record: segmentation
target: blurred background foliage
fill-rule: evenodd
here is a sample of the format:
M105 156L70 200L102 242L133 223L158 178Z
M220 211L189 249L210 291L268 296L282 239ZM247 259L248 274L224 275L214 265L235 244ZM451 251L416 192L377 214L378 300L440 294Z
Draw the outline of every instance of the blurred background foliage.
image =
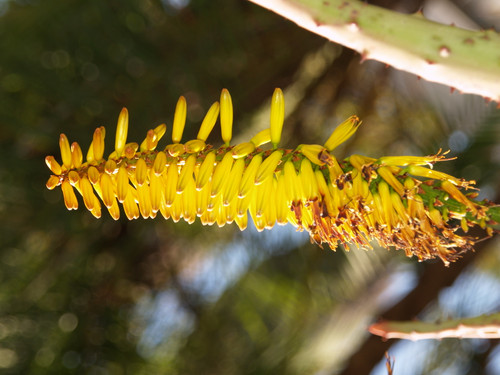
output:
M338 122L357 113L365 122L352 141L338 151L338 157L357 152L370 156L435 153L441 147L459 158L437 168L477 181L484 198L499 201L500 167L500 110L478 97L450 92L449 88L433 85L369 60L361 64L359 55L327 42L254 5L241 0L44 0L1 1L0 9L0 229L0 372L7 374L371 374L385 374L384 351L395 357L395 374L496 374L500 372L499 340L446 340L431 343L385 342L366 333L367 325L379 318L440 320L449 317L471 316L500 310L500 244L494 239L478 243L476 250L446 270L440 262L419 263L393 250L333 252L310 244L307 235L286 227L260 233L251 228L240 233L233 224L222 229L161 220L114 221L107 216L96 221L88 211L66 212L60 191L47 191L44 185L50 173L43 163L45 155L58 155L58 135L63 132L83 146L88 145L96 126L106 125L111 140L119 110L125 105L132 115L129 139L141 141L147 130L165 121L170 128L177 96L185 95L188 101L188 122L184 139L195 136L201 118L224 86L230 90L235 108L235 138L245 139L267 125L267 107L274 87L283 87L288 105L284 142L293 148L300 143L322 143ZM459 16L483 28L500 26L500 11L496 1L461 1L380 0L373 3L403 12L413 12L424 6L424 13L445 17L441 22L456 23ZM220 144L218 130L212 136L213 143Z

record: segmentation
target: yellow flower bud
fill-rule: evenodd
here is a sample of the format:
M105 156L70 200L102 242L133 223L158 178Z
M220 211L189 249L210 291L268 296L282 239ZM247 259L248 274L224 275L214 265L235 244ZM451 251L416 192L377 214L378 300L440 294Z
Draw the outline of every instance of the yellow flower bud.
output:
M115 148L116 156L119 157L121 156L125 148L127 137L128 131L129 115L127 109L123 108L120 113L118 120L115 139Z
M83 156L82 151L78 143L74 142L71 145L72 167L77 169L80 168L83 160Z
M70 147L69 142L65 134L60 134L59 144L61 152L63 166L67 169L70 169L72 165L72 160Z
M331 151L335 149L338 145L343 143L351 137L355 133L357 129L361 124L360 119L356 116L352 116L339 125L333 132L329 138L324 144L325 148Z
M233 115L233 109L231 97L227 89L223 89L221 93L220 102L220 113L221 131L222 139L226 146L228 147L232 137Z
M274 148L278 148L277 147L281 139L282 130L284 121L285 109L284 98L282 90L278 88L276 88L273 94L272 98L270 120L271 143L272 143Z
M51 171L56 175L60 175L62 172L62 170L61 165L57 162L53 156L47 156L45 159L46 164Z
M213 128L217 119L219 112L219 103L215 101L212 105L204 118L197 136L197 139L201 140L205 142Z
M251 142L247 142L239 144L232 149L233 158L237 159L240 158L246 157L248 154L252 153L255 149L255 145Z
M271 142L271 130L272 129L268 128L261 131L254 136L250 141L252 143L257 147L268 143Z
M172 134L172 143L178 143L181 141L183 133L186 120L187 107L185 97L181 96L178 101L176 106L173 123Z

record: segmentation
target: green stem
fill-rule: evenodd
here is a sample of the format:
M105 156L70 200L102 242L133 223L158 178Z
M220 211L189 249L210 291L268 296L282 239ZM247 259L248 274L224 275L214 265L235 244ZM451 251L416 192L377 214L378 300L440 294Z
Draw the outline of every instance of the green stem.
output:
M361 54L363 59L374 59L405 71L410 72L430 81L445 84L466 93L478 94L490 99L500 102L500 35L493 30L477 31L470 31L429 21L420 14L402 14L355 0L250 0L279 14L293 21L302 27L335 42L355 50Z

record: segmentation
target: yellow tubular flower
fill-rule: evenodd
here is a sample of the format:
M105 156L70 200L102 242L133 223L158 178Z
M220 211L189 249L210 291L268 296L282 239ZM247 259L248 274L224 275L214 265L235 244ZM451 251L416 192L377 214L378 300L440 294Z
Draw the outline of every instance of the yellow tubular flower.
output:
M93 216L98 219L101 217L101 206L99 201L97 197L94 195L93 201L94 199L93 207L90 211Z
M205 159L201 165L196 180L196 189L199 191L206 185L212 175L215 163L216 157L215 152L212 151L206 154Z
M288 223L287 217L289 209L289 206L287 202L286 195L286 184L285 177L282 172L277 179L277 183L275 196L276 202L276 220L279 225L284 225Z
M94 196L95 198L93 191L92 186L87 178L83 177L79 182L81 193L83 197L86 208L91 211L94 207L94 201L95 203Z
M172 219L174 222L178 222L182 217L182 196L177 197L171 207L171 211L170 209Z
M324 144L325 148L331 151L335 149L338 145L343 143L351 137L355 133L357 129L361 124L360 119L356 116L351 116L351 117L338 126L333 132L329 138Z
M184 220L191 224L198 217L202 224L222 226L234 222L242 230L247 227L249 215L259 231L288 223L309 233L312 241L320 245L324 243L335 250L339 243L371 249L373 239L381 246L403 249L408 256L416 255L421 260L439 257L446 265L474 245L475 238L458 235L460 226L464 231L477 224L491 236L500 218L500 207L487 202L474 201L475 194L465 192L475 182L466 181L426 167L445 160L444 153L428 156L386 156L376 159L356 154L339 161L329 152L353 135L361 123L355 115L338 126L324 145L302 145L290 150L278 148L284 119L283 93L277 88L272 99L270 128L263 130L250 140L233 147L229 146L232 135L232 100L226 89L222 91L220 101L212 105L204 119L196 139L180 144L186 118L186 103L183 97L178 101L172 132L172 142L162 151L156 151L158 142L166 132L166 125L162 124L150 130L140 148L137 143L127 143L128 112L123 108L118 119L114 151L105 159L105 129L101 126L95 132L84 164L80 146L76 143L71 144L63 133L59 139L62 163L47 155L45 161L52 174L45 185L49 190L61 186L66 207L71 210L79 208L74 188L82 195L84 204L94 217L101 217L101 200L115 221L120 217L119 201L128 220L156 217L158 210L165 219ZM219 115L220 108L223 146L217 148L205 143ZM272 141L273 151L259 147Z
M164 179L165 183L165 194L166 206L170 208L175 201L177 191L178 175L178 167L176 163L172 163L167 169L167 173Z
M254 182L257 186L273 174L276 168L280 162L283 152L279 150L276 150L262 162L257 171Z
M234 158L236 159L246 157L246 156L254 151L256 147L255 146L252 142L246 142L238 145L234 147L232 151L233 157Z
M135 178L138 186L142 186L147 180L148 176L148 167L145 161L145 160L141 158L137 160Z
M284 165L283 172L285 180L285 186L286 196L289 202L295 203L300 201L300 191L299 189L301 181L297 177L295 167L291 161L287 161Z
M467 222L468 221L464 218L462 218L461 221L461 227L464 232L467 233L469 229Z
M59 175L62 173L62 169L60 164L57 162L53 156L47 156L45 159L46 164L47 166L51 171L53 173L58 176Z
M214 102L208 111L200 127L197 137L197 139L201 140L205 142L206 141L214 126L218 116L219 112L219 102Z
M273 184L272 179L268 179L256 188L255 201L255 217L261 217L268 207L270 203L270 192L272 188Z
M94 162L95 159L94 154L94 150L93 143L92 141L87 152L86 157L87 163L91 163Z
M125 167L121 166L118 171L117 175L116 176L117 196L119 203L123 203L127 196L129 189L129 179L127 171Z
M413 165L419 165L421 166L426 165L431 166L437 161L438 161L442 158L437 155L433 156L418 157L414 156L396 156L382 157L378 159L378 163L382 165L404 166Z
M351 173L353 177L352 178L352 189L353 197L355 197L359 199L365 196L363 190L363 181L362 176L360 171L356 169L354 169Z
M219 228L223 227L226 224L227 220L226 208L223 206L219 206L217 207L216 216L216 222Z
M61 152L62 162L63 166L67 169L70 169L72 165L72 159L70 147L69 142L65 134L60 134L59 144Z
M78 143L74 142L71 146L72 166L76 169L80 168L83 160L83 156L82 151Z
M315 175L316 181L318 188L318 193L323 197L328 194L329 196L329 192L327 183L323 174L318 168L315 172Z
M409 177L406 177L404 181L404 187L408 190L410 191L416 186L415 181L415 180Z
M107 208L108 208L112 207L114 202L115 202L115 195L113 187L113 182L111 178L108 174L104 173L102 173L100 178L100 182L102 191L103 198L103 202Z
M78 173L75 171L73 170L68 173L68 179L71 185L74 186L77 184L80 179L80 177Z
M78 207L78 202L75 194L73 188L69 182L69 181L66 180L62 182L61 186L63 194L65 204L68 210L76 210Z
M140 146L136 143L128 143L125 147L125 157L129 159L135 158L134 157L136 152L139 147Z
M391 197L392 205L396 211L398 215L399 218L405 221L409 221L409 217L401 199L400 195L394 192L391 192L390 197Z
M299 148L301 153L309 159L313 163L322 167L326 162L329 166L331 163L331 156L328 152L325 147L318 145L300 145Z
M434 225L438 227L439 228L444 228L445 225L444 224L443 218L440 212L432 205L430 205L429 208L428 217L430 218Z
M155 142L156 138L156 135L153 129L150 129L147 133L146 137L140 146L140 150L141 152L150 151L154 150L156 146Z
M100 173L95 166L90 166L88 170L88 177L90 181L93 185L97 183L99 183L98 182L100 178Z
M46 184L47 189L52 190L57 186L59 185L60 181L58 177L53 175L52 174Z
M384 214L387 225L394 226L398 223L395 219L393 203L391 198L388 184L384 182L380 182L378 185L378 189L380 196L383 209L383 216Z
M196 139L197 140L191 140L185 143L184 147L185 151L185 152L190 154L193 153L197 153L204 149L206 145L204 141Z
M263 158L261 153L256 155L254 155L250 163L243 174L238 195L239 197L243 198L253 189L255 181L255 177L262 163Z
M447 180L446 180L441 183L441 186L452 198L465 205L474 215L477 214L477 209L474 203L469 200L469 199L465 197L465 195L460 192L457 187Z
M108 212L109 212L112 219L117 220L120 218L120 210L116 200L114 200L112 206L108 208Z
M150 191L151 197L150 195L152 211L155 215L159 211L164 193L164 189L163 180L161 176L162 175L152 174L150 178Z
M134 197L133 190L132 186L128 185L126 195L126 197L123 203L123 207L126 215L129 220L131 220L139 218L139 210Z
M171 144L167 146L165 150L167 151L170 156L175 158L184 153L185 149L185 148L183 145L179 144Z
M434 179L443 180L443 181L447 180L453 183L454 185L467 187L469 184L469 182L461 180L445 173L433 170L423 167L416 165L410 165L408 168L408 172L412 175ZM474 183L474 181L470 181L470 183Z
M316 180L312 166L308 159L304 159L301 164L300 171L300 180L302 184L302 189L305 200L309 200L317 197L318 193L318 188Z
M410 217L413 218L418 219L422 218L425 214L425 208L424 206L422 197L419 195L415 195L410 199L408 201L408 212Z
M198 217L201 217L203 214L207 209L210 186L209 185L205 185L202 189L196 189L198 193L195 193L196 199L196 213Z
M194 155L190 155L187 160L180 173L176 189L178 193L182 193L188 184L193 178L194 169L196 161L196 156Z
M146 219L150 217L152 213L152 210L150 198L149 186L144 184L145 185L138 186L137 189L138 200L140 213L141 213L142 217Z
M270 128L268 128L261 131L254 136L250 141L252 143L257 147L261 146L270 142L271 142L271 132Z
M248 219L248 215L244 215L242 216L236 216L235 221L235 222L238 226L238 228L242 231L246 229L247 227Z
M377 173L395 190L400 196L404 196L404 188L402 184L392 173L387 167L380 167L377 169Z
M98 161L102 160L104 153L104 147L105 131L104 127L100 127L95 130L92 143L93 145L93 153L94 159Z
M331 164L331 165L328 166L328 169L330 174L330 178L333 180L337 178L344 173L338 162L335 158L334 158Z
M157 143L163 137L166 132L167 128L166 124L160 124L153 130L155 134L155 139Z
M181 141L185 125L186 119L187 110L187 106L185 98L181 96L178 101L176 106L173 123L172 134L172 143L178 143Z
M104 170L107 174L112 175L114 175L117 168L117 165L115 161L111 159L110 159L105 163L104 168Z
M373 211L374 217L379 226L385 226L388 228L389 232L391 231L390 224L391 223L387 223L387 216L389 215L386 215L385 208L382 202L381 196L377 193L373 193L373 201L374 205L373 206L374 210Z
M233 115L233 109L231 97L227 89L223 89L221 93L220 102L220 113L221 133L223 141L228 147L232 137Z
M119 157L121 156L125 148L128 132L129 117L127 109L123 108L119 116L117 126L115 141L115 148L116 156Z
M145 139L141 144L140 148L141 152L146 151L151 151L155 150L159 141L166 131L166 126L165 124L161 124L154 129L150 129L147 133L147 135Z
M228 206L237 195L241 179L243 174L245 163L243 159L239 159L234 162L230 173L227 177L227 182L223 191L222 199L224 206Z
M270 124L271 142L274 148L277 148L281 138L282 131L284 120L285 109L284 98L282 90L277 87L274 92L272 97L270 119Z
M183 207L182 215L185 220L189 223L193 223L197 217L196 210L195 200L193 198L195 194L195 186L193 178L189 179L185 189L182 195L182 209Z
M222 189L224 183L228 181L227 177L230 172L233 163L233 159L231 153L226 153L222 160L215 168L212 179L211 192L211 197L215 197Z
M360 155L354 154L349 157L349 161L353 167L357 169L362 172L363 171L363 167L369 164L376 159L366 160L369 159L365 157Z
M162 174L166 167L167 159L166 154L163 152L158 152L155 158L153 166L153 171L156 176L160 176Z
M249 207L253 200L256 189L252 189L244 198L238 197L237 204L237 215L240 216L247 215L247 211Z
M237 204L238 197L235 195L232 201L228 202L229 203L223 205L225 210L226 216L226 224L230 224L236 220L237 216Z

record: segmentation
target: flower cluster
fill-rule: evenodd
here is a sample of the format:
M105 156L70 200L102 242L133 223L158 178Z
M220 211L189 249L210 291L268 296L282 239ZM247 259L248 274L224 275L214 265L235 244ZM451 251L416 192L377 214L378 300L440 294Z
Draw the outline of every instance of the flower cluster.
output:
M59 140L62 164L58 163L53 156L46 156L46 163L53 174L46 183L49 190L61 185L66 207L70 210L79 208L75 190L80 194L87 209L97 218L101 217L102 202L115 221L120 217L119 202L128 219L155 218L159 212L164 218L192 222L198 217L204 225L236 223L242 231L246 228L249 214L258 231L289 223L299 229L308 231L312 241L320 245L326 243L335 250L339 242L370 249L373 239L382 246L404 249L408 256L416 255L421 260L439 257L447 264L473 245L474 239L457 234L458 229L466 233L469 226L480 225L492 234L492 224L498 223L499 210L489 203L472 201L477 192L467 192L473 182L460 179L432 169L434 163L445 160L445 153L428 156L392 156L375 159L355 154L343 160L337 160L330 152L352 136L361 123L356 116L352 116L336 128L324 145L303 144L292 150L279 147L284 117L284 100L282 90L276 89L272 97L270 126L247 142L232 146L233 109L229 92L224 89L219 102L213 104L204 118L196 139L181 143L186 117L186 101L182 96L177 104L172 127L172 143L161 150L156 149L166 130L165 123L149 130L143 143L127 143L128 113L125 107L119 115L114 150L105 160L104 151L105 127L96 128L84 162L82 150L76 141L71 144L63 133ZM205 142L219 117L224 145L216 149Z

